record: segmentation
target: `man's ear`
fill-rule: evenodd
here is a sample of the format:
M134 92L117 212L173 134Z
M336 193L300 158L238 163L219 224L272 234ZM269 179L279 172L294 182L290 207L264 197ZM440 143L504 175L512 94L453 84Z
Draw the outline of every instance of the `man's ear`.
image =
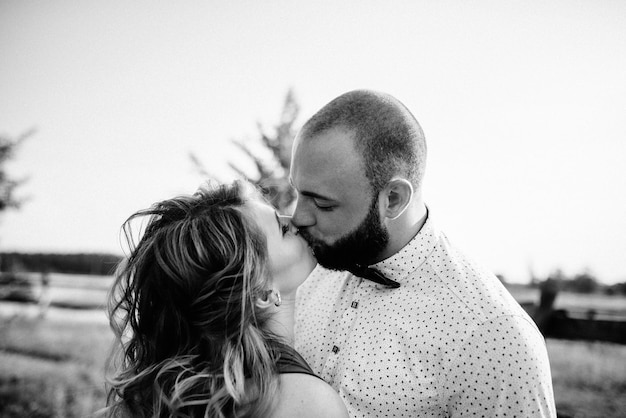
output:
M393 178L386 186L383 191L386 200L385 203L385 207L384 216L389 219L392 220L396 219L403 214L409 205L413 197L413 193L414 193L412 184L408 180L401 178Z

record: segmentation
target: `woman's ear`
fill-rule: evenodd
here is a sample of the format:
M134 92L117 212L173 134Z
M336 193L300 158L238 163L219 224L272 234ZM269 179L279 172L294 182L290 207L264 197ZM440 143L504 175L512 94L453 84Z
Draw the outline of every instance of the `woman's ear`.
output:
M273 305L277 307L281 305L282 301L280 293L278 290L272 290L267 290L262 299L262 297L257 298L256 303L255 303L258 308L265 309Z
M401 178L393 178L386 186L383 191L386 200L385 203L385 207L384 216L389 219L392 220L396 219L403 214L409 205L413 197L413 193L414 193L412 184L408 180Z

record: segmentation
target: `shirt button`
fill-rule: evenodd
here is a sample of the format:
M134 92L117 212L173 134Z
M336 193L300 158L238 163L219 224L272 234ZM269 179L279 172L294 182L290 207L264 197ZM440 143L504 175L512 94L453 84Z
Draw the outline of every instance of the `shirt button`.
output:
M335 355L336 354L339 352L339 347L335 346L333 346L332 351Z
M355 309L358 307L358 303L357 301L353 301L351 304L351 307Z

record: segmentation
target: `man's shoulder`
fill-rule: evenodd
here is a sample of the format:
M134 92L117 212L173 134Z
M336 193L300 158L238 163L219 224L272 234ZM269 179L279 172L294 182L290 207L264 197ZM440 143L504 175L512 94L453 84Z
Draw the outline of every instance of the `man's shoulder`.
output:
M477 320L485 320L501 315L524 315L523 310L493 272L487 268L485 264L475 259L449 241L445 234L441 233L434 250L427 262L435 277L439 281L478 317Z

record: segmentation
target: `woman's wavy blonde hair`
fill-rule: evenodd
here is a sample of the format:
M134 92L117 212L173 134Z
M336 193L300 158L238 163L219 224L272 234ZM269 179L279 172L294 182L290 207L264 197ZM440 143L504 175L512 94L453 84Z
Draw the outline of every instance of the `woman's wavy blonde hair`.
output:
M261 197L247 183L237 182L230 185L202 189L193 195L166 200L133 214L122 226L131 250L129 257L118 266L115 281L109 296L109 318L116 337L115 349L109 358L108 369L116 371L106 379L109 386L106 412L107 416L160 417L262 417L271 411L278 386L276 369L275 336L264 330L268 315L257 307L256 300L265 298L270 287L267 266L267 246L262 230L240 210L247 200ZM131 221L149 216L144 233L136 246L132 237Z

